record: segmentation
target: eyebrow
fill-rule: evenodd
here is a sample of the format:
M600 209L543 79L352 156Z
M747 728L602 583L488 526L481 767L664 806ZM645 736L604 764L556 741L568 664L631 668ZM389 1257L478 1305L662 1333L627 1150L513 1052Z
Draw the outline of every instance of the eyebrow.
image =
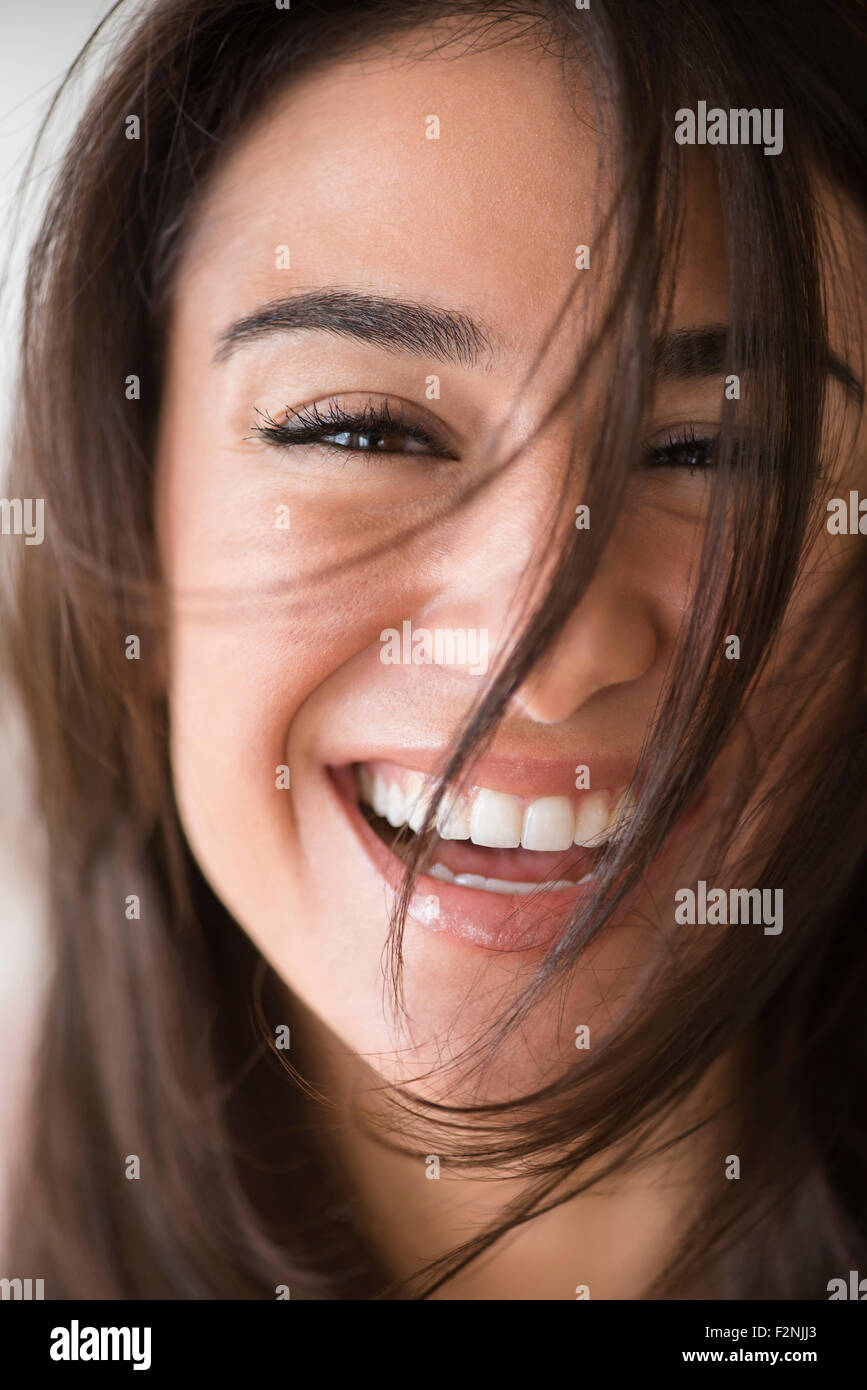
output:
M650 357L651 376L658 380L689 379L718 375L725 367L728 331L725 323L695 328L678 329L660 336L651 344ZM824 350L825 367L828 374L840 383L861 406L864 402L864 388L852 369L826 346Z
M279 332L306 330L327 332L380 347L392 353L405 353L469 368L488 366L497 340L481 323L463 312L359 291L333 288L306 292L272 301L229 325L218 337L213 363L225 362L239 347ZM718 375L725 365L728 330L724 323L677 329L659 336L650 346L650 371L655 380L685 380ZM826 347L824 354L827 372L862 406L864 402L864 387L850 367Z
M238 347L277 332L300 330L318 330L372 344L393 352L406 353L465 367L480 367L491 356L493 340L480 323L463 313L429 305L347 290L331 289L303 293L267 303L252 314L236 321L219 335L214 363L225 361Z

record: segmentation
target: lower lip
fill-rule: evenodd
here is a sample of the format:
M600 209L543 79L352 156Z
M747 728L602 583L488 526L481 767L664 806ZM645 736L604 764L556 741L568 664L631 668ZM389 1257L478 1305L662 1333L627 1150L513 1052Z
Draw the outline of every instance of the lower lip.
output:
M449 883L423 874L418 877L409 905L409 918L433 931L444 933L485 950L500 952L542 952L551 946L562 933L567 920L594 891L594 881L567 888L549 889L540 885L539 893L519 894L496 893ZM329 769L331 783L339 803L372 864L396 898L401 894L406 870L400 859L386 846L362 814L358 803L354 773L351 767ZM677 825L678 832L692 820L705 793L700 790Z

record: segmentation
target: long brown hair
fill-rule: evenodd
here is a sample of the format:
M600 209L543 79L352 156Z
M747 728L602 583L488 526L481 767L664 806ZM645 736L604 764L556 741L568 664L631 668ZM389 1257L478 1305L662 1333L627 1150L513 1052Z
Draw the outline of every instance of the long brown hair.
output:
M295 75L419 26L419 6L394 0L295 0L288 12L265 0L157 0L142 7L73 135L32 253L27 282L11 495L47 500L45 544L17 550L3 623L10 673L31 724L41 807L50 838L54 976L46 1003L12 1242L16 1267L39 1272L49 1297L269 1297L283 1284L297 1297L377 1296L388 1285L355 1228L349 1196L318 1161L316 1103L276 1062L260 1024L275 983L256 950L211 891L187 847L173 799L161 681L142 682L124 656L124 635L162 631L152 500L166 308L194 201L228 144ZM479 1044L490 1050L569 970L623 901L726 742L764 669L824 501L820 452L827 344L816 170L867 214L863 9L842 0L716 4L716 0L597 0L584 12L565 0L440 2L423 6L425 27L441 16L465 16L470 43L537 29L593 66L605 146L619 189L606 229L620 273L569 388L578 400L593 354L605 346L615 364L583 494L595 523L581 544L565 542L550 582L454 749L440 788L458 779L581 598L611 532L637 453L652 366L649 325L669 291L684 177L672 117L695 96L716 107L785 109L785 154L771 159L749 146L714 151L731 269L726 372L749 373L752 449L739 452L734 406L723 419L696 596L636 778L638 811L628 831L606 855L600 889L541 964L533 981ZM763 803L775 830L754 879L785 890L784 940L735 932L698 957L667 935L640 1002L604 1044L536 1095L504 1106L428 1108L456 1165L524 1164L534 1183L498 1226L430 1270L415 1291L430 1292L512 1227L622 1166L632 1138L647 1133L735 1043L749 1059L729 1134L750 1180L717 1188L647 1296L824 1297L827 1280L867 1257L864 1220L867 954L861 941L865 892L864 561L841 584L833 625L818 613L786 678L792 723L823 702L812 745ZM396 1000L411 872L389 937ZM817 672L837 671L839 633L846 632L844 676L817 693ZM124 1182L123 1159L134 1153L149 1181ZM130 893L145 906L132 931L123 914ZM739 633L742 659L724 660L724 636ZM125 121L140 114L142 142L126 140ZM139 376L140 399L124 393L127 374Z

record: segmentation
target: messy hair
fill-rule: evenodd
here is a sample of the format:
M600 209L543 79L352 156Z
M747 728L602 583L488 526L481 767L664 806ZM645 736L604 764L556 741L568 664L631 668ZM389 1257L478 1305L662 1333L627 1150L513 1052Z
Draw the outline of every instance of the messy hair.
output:
M694 595L634 779L635 816L603 853L597 883L507 1009L473 1045L486 1058L556 988L627 900L730 736L767 663L826 500L829 335L822 274L830 255L818 181L867 212L863 8L843 0L793 4L786 0L595 0L585 11L566 1L295 0L288 12L265 0L154 0L137 8L68 145L28 264L11 492L45 499L52 520L42 546L17 550L3 617L9 674L30 722L41 813L49 835L53 979L48 993L17 1188L12 1244L21 1265L40 1270L52 1298L258 1298L288 1282L295 1297L346 1298L395 1294L355 1225L348 1195L318 1156L316 1099L268 1046L267 1010L282 986L205 880L184 838L172 790L165 694L124 659L123 633L153 632L157 651L166 622L153 521L167 307L196 200L236 139L300 74L412 32L425 52L439 18L463 21L467 44L483 46L528 33L592 73L601 156L615 192L601 223L599 247L618 269L613 289L594 311L563 399L575 408L576 444L563 496L578 464L577 420L591 365L606 353L606 394L593 439L580 442L591 531L552 527L557 557L465 728L457 731L423 830L407 850L406 883L388 930L388 972L396 1011L401 1007L403 925L442 795L465 779L515 694L555 641L593 578L633 475L654 368L652 324L666 321L683 222L685 154L674 137L675 112L700 99L721 110L784 109L785 152L768 158L758 146L708 148L720 193L729 276L724 372L749 380L750 448L743 448L738 401L723 408ZM750 1181L708 1185L691 1227L646 1296L822 1298L828 1276L866 1257L864 1220L867 954L862 941L865 889L865 554L861 550L841 575L835 604L811 615L788 669L777 739L802 730L797 767L770 778L776 748L756 749L752 774L713 849L715 880L737 882L732 852L745 823L762 827L756 880L785 890L786 932L778 942L757 933L724 934L697 952L667 922L640 991L609 1036L532 1095L476 1106L427 1105L423 1116L452 1165L526 1173L526 1191L493 1227L423 1272L404 1295L428 1296L517 1225L628 1166L722 1054L738 1048L740 1090L724 1124ZM118 905L133 891L149 904L135 931L124 931ZM106 389L122 362L141 379L139 400ZM130 1151L156 1180L127 1184L117 1177ZM838 266L856 306L864 292L854 257ZM142 139L132 152L123 128L130 112L142 113ZM741 659L725 660L725 636L739 634ZM415 1098L397 1095L410 1132Z

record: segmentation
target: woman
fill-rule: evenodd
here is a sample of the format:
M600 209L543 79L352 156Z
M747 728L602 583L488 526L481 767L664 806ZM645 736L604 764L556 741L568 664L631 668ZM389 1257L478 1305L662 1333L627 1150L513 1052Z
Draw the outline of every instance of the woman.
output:
M855 4L687 3L316 3L161 0L138 8L70 146L30 264L12 496L45 499L45 543L17 549L5 641L32 726L51 856L55 961L16 1204L15 1265L45 1271L46 1297L827 1298L828 1283L865 1259L864 1180L864 556L856 494L867 491L863 405L865 194L864 23Z

